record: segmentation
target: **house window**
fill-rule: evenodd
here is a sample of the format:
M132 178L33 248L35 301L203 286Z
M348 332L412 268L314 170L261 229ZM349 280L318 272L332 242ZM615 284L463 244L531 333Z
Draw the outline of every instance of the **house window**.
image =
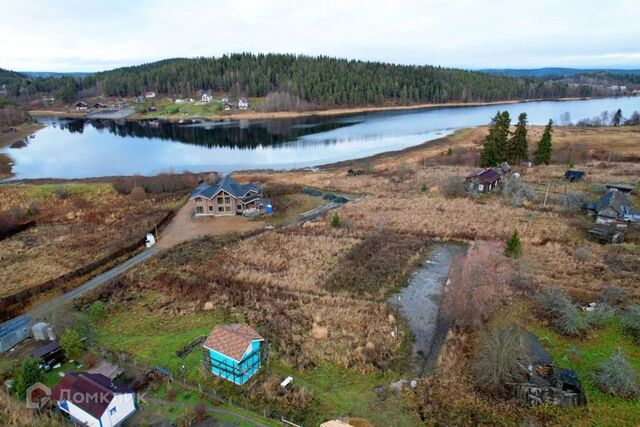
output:
M115 407L111 408L109 411L109 415L113 415L117 412L117 408Z
M202 202L202 198L201 197L197 197L196 196L195 201L199 203Z
M203 214L204 212L204 210L202 206L196 206L195 210L196 212L196 214Z
M217 199L217 203L220 204L222 204L224 199L222 198L224 197L218 197Z
M209 211L213 211L213 206L210 205L209 207Z
M229 206L225 206L224 209L226 212L230 212L231 211L231 207Z
M224 203L228 204L231 203L230 198L231 197L225 197L225 199Z
M242 210L242 205L237 205L237 210Z
M218 212L224 212L224 207L220 206L218 208Z

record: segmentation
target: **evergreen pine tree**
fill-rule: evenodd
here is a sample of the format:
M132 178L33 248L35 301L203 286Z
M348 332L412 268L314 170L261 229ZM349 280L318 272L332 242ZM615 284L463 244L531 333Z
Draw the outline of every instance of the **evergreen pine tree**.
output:
M621 109L618 109L615 113L613 117L611 122L612 126L616 127L620 126L622 118L622 113Z
M337 213L334 213L334 214L331 221L331 226L335 228L339 228L341 226L341 222L339 217Z
M16 393L18 394L19 398L24 399L26 396L26 391L31 385L44 379L44 374L40 366L40 361L34 357L30 357L25 359L24 359L14 376Z
M507 161L513 164L518 165L522 161L527 160L528 156L527 133L527 113L521 113L518 118L518 122L515 130L509 142L509 155Z
M480 165L483 167L495 166L507 160L510 119L508 112L502 112L498 111L496 115L492 120L489 126L489 132L485 138L484 148L480 156Z
M505 251L505 256L512 258L519 258L522 254L522 246L517 229L516 229L508 240L506 244Z
M535 164L549 164L551 160L552 149L552 145L553 121L549 119L549 122L545 128L543 135L540 141L539 141L534 160Z

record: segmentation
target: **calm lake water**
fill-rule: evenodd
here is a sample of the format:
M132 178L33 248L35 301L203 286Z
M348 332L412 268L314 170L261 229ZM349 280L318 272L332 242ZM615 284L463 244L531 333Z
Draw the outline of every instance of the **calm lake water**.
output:
M263 168L282 169L310 166L363 157L383 152L407 148L451 133L457 129L487 124L497 110L508 110L514 123L519 113L526 112L531 124L545 124L550 118L557 122L562 113L569 112L573 121L595 116L605 110L611 111L621 108L625 116L640 108L640 97L571 101L549 101L487 106L458 107L360 114L347 117L314 117L286 120L262 120L185 124L72 120L38 119L47 126L23 143L2 149L14 160L14 178L74 178L138 174L149 175L167 171L214 171L229 172L234 170Z

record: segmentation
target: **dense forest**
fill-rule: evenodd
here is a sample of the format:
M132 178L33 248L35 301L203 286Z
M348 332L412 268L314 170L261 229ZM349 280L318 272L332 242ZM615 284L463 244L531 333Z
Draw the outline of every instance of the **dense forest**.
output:
M145 90L153 90L161 94L176 95L191 94L200 89L224 92L239 96L263 97L272 92L286 92L308 102L327 106L340 105L357 105L394 103L398 104L489 101L528 98L548 98L569 96L569 86L564 84L548 84L530 79L503 77L469 71L429 66L413 66L339 59L327 57L316 57L276 54L261 55L243 54L234 54L215 58L171 59L133 67L129 67L93 74L82 80L85 87L95 86L102 94L113 96L129 96L141 94Z
M228 54L218 58L178 58L91 74L84 77L74 76L54 76L41 78L0 70L0 80L5 82L5 95L17 99L33 99L40 94L53 94L58 101L70 102L75 99L93 96L136 96L148 91L154 91L161 95L178 96L194 96L200 90L225 93L233 97L264 97L270 100L264 104L275 111L283 108L277 100L285 100L288 109L319 107L459 102L479 102L521 99L549 99L567 97L607 96L613 93L595 77L587 74L574 77L579 83L551 78L510 76L431 66L416 66L340 59L322 56L315 57L286 54L255 54ZM606 75L606 83L623 82L638 83L639 75Z

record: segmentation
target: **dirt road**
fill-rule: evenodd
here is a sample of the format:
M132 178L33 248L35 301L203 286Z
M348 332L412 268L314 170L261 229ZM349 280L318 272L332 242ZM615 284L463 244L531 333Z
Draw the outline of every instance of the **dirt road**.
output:
M188 202L180 209L171 222L164 230L161 234L157 244L158 249L166 249L187 241L199 239L204 237L217 236L233 233L244 233L260 229L264 229L265 225L263 221L250 220L241 216L205 217L192 217L193 210L191 206Z

